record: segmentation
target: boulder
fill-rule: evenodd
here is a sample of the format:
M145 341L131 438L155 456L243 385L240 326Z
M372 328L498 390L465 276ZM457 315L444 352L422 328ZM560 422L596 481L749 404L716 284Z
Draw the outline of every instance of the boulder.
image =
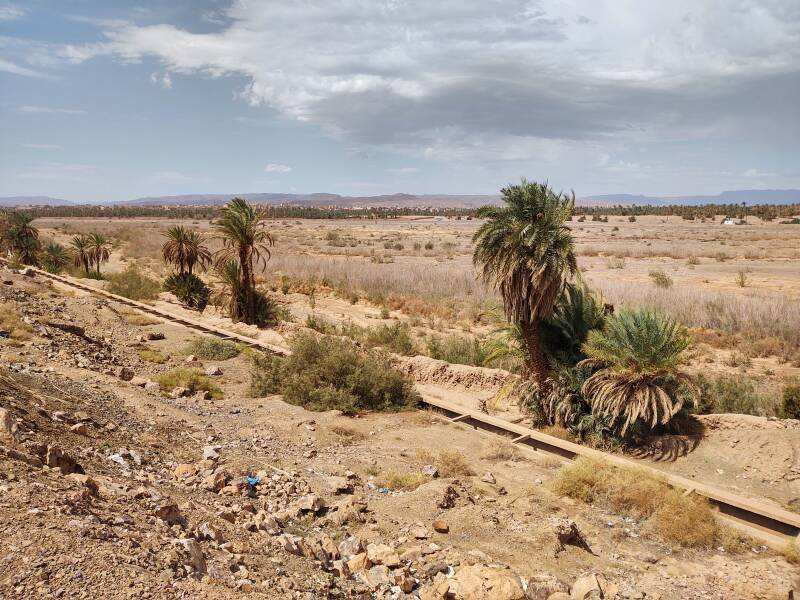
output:
M0 441L3 441L7 443L18 442L21 438L17 423L11 412L4 408L0 408Z
M173 525L177 524L182 525L186 523L185 518L181 513L176 504L167 502L158 506L154 512L155 516L165 522L169 525Z
M439 533L449 533L449 525L445 522L440 520L436 520L431 524L434 530Z
M116 377L124 381L130 381L134 378L135 374L131 368L121 366L116 368L114 372Z
M75 434L79 435L88 436L88 429L86 423L80 422L75 424L70 427L70 431Z
M62 474L68 474L77 472L82 474L83 470L72 457L68 455L62 450L55 446L47 446L44 462L44 464L51 468L56 468L60 470Z
M315 494L307 494L299 499L296 504L297 508L302 511L305 512L317 513L325 507L325 503L322 498Z
M347 566L350 572L354 573L363 571L369 568L371 564L365 551L351 557L347 562Z
M173 470L173 475L176 479L181 480L186 478L197 474L198 470L197 466L194 464L184 463L179 465Z
M217 445L211 445L203 447L203 459L206 460L217 461L220 457L220 453L219 453L223 446Z
M206 561L199 543L194 538L183 538L172 541L180 549L184 559L184 565L189 568L194 576L199 578L206 573Z
M223 374L222 370L219 366L215 365L210 365L204 370L205 375L210 376L219 376Z
M349 536L342 541L338 546L338 550L341 556L348 559L364 551L363 541L358 536Z
M401 565L399 557L396 551L388 545L371 543L367 547L367 556L370 562L376 565L384 565L388 567L395 567Z
M432 478L435 478L439 476L439 471L437 467L433 465L428 464L423 466L421 470L422 474L426 475Z
M169 396L174 399L182 398L187 396L190 394L190 390L188 388L181 386L177 386L171 390Z
M486 472L481 478L480 480L485 483L491 484L495 484L496 483L496 479L492 472Z
M449 594L460 600L472 599L477 600L525 600L525 592L519 577L509 570L500 570L478 565L461 568L451 579Z
M302 552L300 546L301 538L295 535L285 533L278 536L276 540L279 546L285 551L293 555L302 556Z

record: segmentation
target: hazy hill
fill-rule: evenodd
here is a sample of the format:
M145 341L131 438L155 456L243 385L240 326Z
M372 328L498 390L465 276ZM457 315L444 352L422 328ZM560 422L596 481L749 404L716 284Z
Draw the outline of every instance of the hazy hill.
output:
M0 197L0 207L35 206L60 206L77 204L74 202L62 199L54 198L47 196L12 196L8 197Z

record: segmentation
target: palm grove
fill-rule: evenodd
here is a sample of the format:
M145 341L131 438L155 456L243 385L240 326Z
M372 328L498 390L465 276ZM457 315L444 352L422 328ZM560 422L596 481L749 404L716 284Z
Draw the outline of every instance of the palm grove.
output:
M669 423L697 395L695 386L681 370L689 340L685 329L666 317L646 310L610 311L599 292L591 289L580 278L571 231L566 224L572 217L575 197L554 192L547 184L524 181L502 189L503 206L483 208L478 215L485 220L474 236L473 262L484 280L498 290L508 325L494 339L497 353L514 354L522 360L521 381L513 390L538 426L557 424L569 428L577 438L594 443L633 437ZM256 287L256 271L265 267L274 241L265 227L265 212L236 197L216 213L210 238L180 225L167 230L161 256L174 269L162 285L188 307L202 311L210 301L236 322L261 325L276 321L276 303ZM68 249L54 243L42 243L29 215L17 211L0 215L0 238L3 247L19 264L41 266L56 273L71 264L85 275L101 278L101 265L109 260L111 243L98 233L74 236ZM217 283L211 289L196 272L212 269ZM221 246L213 253L206 243L214 238Z

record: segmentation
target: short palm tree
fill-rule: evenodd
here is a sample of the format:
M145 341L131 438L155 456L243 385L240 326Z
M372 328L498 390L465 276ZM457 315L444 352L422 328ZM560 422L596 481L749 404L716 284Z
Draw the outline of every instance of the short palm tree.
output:
M88 235L89 243L89 253L91 258L91 262L95 265L98 276L101 271L101 265L109 260L110 256L111 246L110 241L104 235L97 233L92 233Z
M38 254L41 247L38 229L32 224L34 219L30 214L14 211L5 217L3 228L3 245L14 254L23 265L38 265Z
M92 260L90 241L89 237L85 235L75 235L70 242L73 258L73 263L75 267L83 267L87 276L93 259Z
M239 284L240 294L233 296L244 305L237 311L241 316L241 320L247 323L255 323L258 310L258 301L255 286L255 268L259 265L265 266L271 255L269 247L273 245L273 239L265 228L265 213L249 204L246 200L236 197L220 209L218 218L212 222L217 236L222 242L223 246L215 255L215 261L219 270L232 260L238 261L239 271Z
M66 248L60 244L53 242L49 242L44 248L41 254L40 261L46 271L53 273L58 273L64 269L70 262L70 256Z
M679 368L686 362L685 351L689 344L689 336L684 328L668 317L644 309L623 311L607 318L603 329L591 331L582 349L588 358L579 364L601 368L586 380L582 387L582 393L591 404L593 413L609 415L615 421L624 420L621 430L623 436L632 424L640 421L652 427L667 423L682 407L686 399L696 402L698 391L687 374Z
M577 271L573 240L569 229L564 225L574 209L574 194L570 196L555 192L547 185L523 180L520 184L502 189L504 207L487 207L479 211L479 217L487 219L473 237L474 245L473 262L481 271L483 279L497 288L502 298L505 315L509 321L519 326L524 348L523 376L533 379L542 389L547 387L548 363L541 345L540 328L542 321L551 317L556 303L561 296L569 280Z
M192 274L196 264L204 268L212 261L211 253L205 245L203 235L179 225L169 229L165 234L166 240L162 246L162 254L164 261L175 266L181 275L185 273Z

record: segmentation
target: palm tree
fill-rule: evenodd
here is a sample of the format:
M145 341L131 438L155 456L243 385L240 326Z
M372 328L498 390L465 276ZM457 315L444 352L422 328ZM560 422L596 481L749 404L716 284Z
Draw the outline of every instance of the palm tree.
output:
M582 351L589 357L579 364L601 368L586 380L582 387L582 393L590 402L594 414L606 414L616 421L623 418L622 436L634 422L642 420L652 428L659 423L666 424L682 407L686 398L696 403L698 392L697 388L680 368L686 362L685 351L690 341L686 330L670 318L643 309L622 311L608 318L603 329L590 331Z
M266 230L264 221L265 215L263 211L255 208L244 199L236 197L220 209L218 218L213 223L217 236L223 242L223 247L216 253L215 260L218 267L225 266L232 260L238 261L241 296L235 300L244 304L239 311L241 320L251 324L256 322L258 303L255 285L255 267L260 264L265 266L271 255L269 248L273 243L273 239Z
M88 237L89 241L89 253L91 260L96 267L96 271L99 276L101 270L101 264L108 261L110 257L110 251L111 247L110 242L104 235L97 233L90 233Z
M165 235L167 239L162 246L162 255L165 262L176 266L181 274L187 273L192 274L195 265L199 264L201 268L205 268L211 261L211 253L205 245L203 236L195 231L179 225L169 229Z
M78 268L83 267L88 276L90 266L92 262L91 247L89 236L84 235L75 235L70 242L73 256L73 264Z
M60 244L53 242L49 242L44 248L40 259L43 266L49 273L58 273L64 269L70 262L70 256L65 247Z
M35 218L26 213L15 211L5 217L2 229L3 245L15 255L22 264L35 266L39 264L38 259L38 253L41 247L38 229L31 224Z
M574 206L574 193L570 196L553 192L546 183L541 184L524 180L520 184L507 187L501 191L505 207L486 207L478 212L479 216L487 219L473 237L474 244L473 263L480 268L483 279L497 288L502 298L506 319L520 327L525 352L523 374L527 378L533 378L542 389L547 387L548 363L541 346L540 323L552 316L554 307L570 279L577 271L573 240L570 231L564 224L571 216Z

